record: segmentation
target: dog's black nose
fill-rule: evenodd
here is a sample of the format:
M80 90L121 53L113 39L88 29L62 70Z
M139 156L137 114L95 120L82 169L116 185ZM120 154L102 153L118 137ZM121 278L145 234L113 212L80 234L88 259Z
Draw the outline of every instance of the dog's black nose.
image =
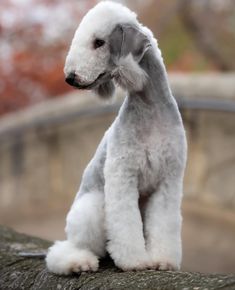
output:
M74 74L73 72L69 74L65 79L65 80L69 85L73 86L75 81L76 76L75 73Z

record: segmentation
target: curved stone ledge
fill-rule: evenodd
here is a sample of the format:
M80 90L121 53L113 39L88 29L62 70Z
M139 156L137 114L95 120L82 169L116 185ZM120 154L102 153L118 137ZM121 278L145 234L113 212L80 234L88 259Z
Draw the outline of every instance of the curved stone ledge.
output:
M102 136L113 120L122 100L122 93L118 91L117 98L109 103L102 102L95 96L87 92L80 93L76 91L69 95L48 101L17 113L7 115L0 119L0 183L1 187L0 196L0 220L5 224L11 225L19 219L27 219L32 216L41 216L65 211L70 206L85 167L93 155ZM185 196L211 207L234 211L235 206L234 185L235 159L234 151L235 145L235 133L234 129L235 113L226 113L233 110L235 102L235 74L195 74L191 75L177 74L170 74L169 77L173 93L177 96L180 103L189 145L188 161L185 179ZM225 110L220 111L219 106L226 102ZM201 109L212 105L213 110Z

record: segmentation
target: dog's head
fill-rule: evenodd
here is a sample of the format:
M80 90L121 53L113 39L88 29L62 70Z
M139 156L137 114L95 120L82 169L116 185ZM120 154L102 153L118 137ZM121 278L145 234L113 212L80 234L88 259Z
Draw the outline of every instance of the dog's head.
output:
M138 22L134 13L122 5L112 2L106 1L98 4L86 14L75 33L66 61L64 70L65 74L66 82L75 87L81 89L93 89L102 97L110 97L114 91L114 84L113 80L115 80L123 87L129 89L134 88L138 90L141 89L146 78L144 71L140 68L139 63L150 44L151 33Z

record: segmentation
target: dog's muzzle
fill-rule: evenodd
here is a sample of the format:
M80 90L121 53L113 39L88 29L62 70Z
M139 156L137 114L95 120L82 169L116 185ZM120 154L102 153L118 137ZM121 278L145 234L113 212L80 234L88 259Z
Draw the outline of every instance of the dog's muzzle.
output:
M96 78L94 82L87 84L82 84L81 79L73 72L72 71L65 79L65 81L70 85L79 89L91 89L95 87L104 81L106 81L111 78L112 78L110 73L106 72L102 73Z

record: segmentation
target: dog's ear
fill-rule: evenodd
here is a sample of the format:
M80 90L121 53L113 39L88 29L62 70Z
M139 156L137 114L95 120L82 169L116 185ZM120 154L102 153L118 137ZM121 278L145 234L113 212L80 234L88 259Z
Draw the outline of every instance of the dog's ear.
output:
M105 99L111 98L113 96L115 89L115 88L114 84L112 80L109 80L101 84L97 87L94 90L94 91L100 98Z
M110 47L111 58L113 58L114 62L121 58L121 57L125 57L129 54L131 53L135 61L139 62L142 58L147 49L150 45L150 43L148 37L137 27L133 25L127 24L118 24L114 29L111 34L109 39Z
M110 36L109 45L110 43L111 64L114 65L114 78L117 83L123 88L129 90L140 91L143 87L147 80L147 76L145 72L139 65L139 63L143 57L143 56L150 45L150 42L148 38L138 27L127 24L117 25L113 31Z

